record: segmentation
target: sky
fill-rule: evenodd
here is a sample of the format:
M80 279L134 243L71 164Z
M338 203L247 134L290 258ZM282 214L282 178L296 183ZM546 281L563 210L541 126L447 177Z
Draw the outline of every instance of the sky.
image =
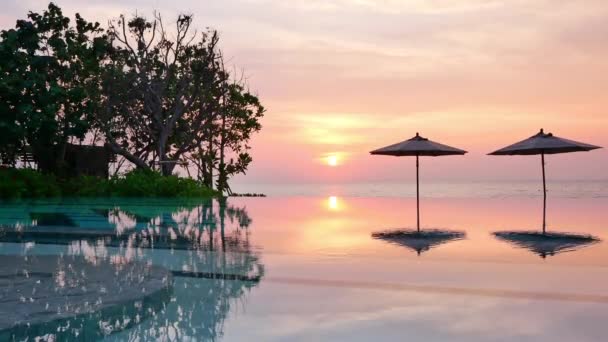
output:
M194 14L196 28L215 28L221 33L221 46L231 65L244 72L251 89L257 93L267 110L262 130L252 141L254 161L246 175L235 180L244 183L331 183L411 181L415 171L414 159L368 155L370 150L411 138L417 132L430 139L470 151L466 156L424 158L421 162L421 178L428 180L525 180L541 178L539 156L513 157L493 157L485 154L537 133L541 127L558 136L608 147L608 3L604 0L385 0L129 0L56 0L67 14L78 12L88 19L104 23L122 14L151 14L157 9L167 21L182 13ZM547 178L552 179L608 179L608 150L603 149L591 152L547 156ZM3 0L0 27L9 28L30 10L43 11L48 1L28 0Z

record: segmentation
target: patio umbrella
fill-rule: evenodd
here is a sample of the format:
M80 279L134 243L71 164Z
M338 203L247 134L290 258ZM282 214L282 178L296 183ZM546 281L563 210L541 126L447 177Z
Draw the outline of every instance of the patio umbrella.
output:
M539 133L529 138L491 153L488 155L541 155L543 186L543 235L546 231L546 195L545 164L544 158L545 154L551 154L588 151L600 148L601 147L553 136L553 133L545 133L542 128Z
M467 151L438 143L422 137L417 133L414 137L405 141L384 147L370 152L373 155L406 156L416 156L416 178L417 222L417 231L420 232L419 194L419 156L431 156L464 155Z

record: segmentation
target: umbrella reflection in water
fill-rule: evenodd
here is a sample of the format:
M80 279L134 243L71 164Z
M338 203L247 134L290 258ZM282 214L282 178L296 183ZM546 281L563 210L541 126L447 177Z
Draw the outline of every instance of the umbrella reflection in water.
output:
M510 243L518 247L527 249L543 258L549 256L553 256L559 253L574 251L599 242L599 239L590 235L586 235L563 233L554 233L556 232L547 233L523 231L503 231L493 233L494 236L500 240Z
M451 241L460 240L466 238L466 233L459 231L439 230L433 229L429 229L421 231L401 230L396 230L372 233L372 237L376 239L383 240L387 242L408 248L414 251L419 255L431 249L432 248Z

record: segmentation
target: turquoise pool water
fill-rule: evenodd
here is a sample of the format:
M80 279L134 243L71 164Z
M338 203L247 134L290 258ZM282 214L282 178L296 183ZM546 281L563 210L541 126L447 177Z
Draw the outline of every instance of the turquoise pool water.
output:
M239 198L222 201L129 200L118 199L46 201L1 203L0 219L0 340L26 340L195 341L210 340L233 341L337 341L392 341L413 340L436 341L605 341L604 323L608 317L608 234L606 230L608 198L557 198L549 201L549 229L557 239L539 241L519 232L535 231L541 222L537 198L438 198L422 200L422 224L427 231L458 232L445 239L380 238L374 233L411 227L415 219L415 200L407 198L361 198L328 196L312 197ZM579 235L592 236L595 240L576 240Z

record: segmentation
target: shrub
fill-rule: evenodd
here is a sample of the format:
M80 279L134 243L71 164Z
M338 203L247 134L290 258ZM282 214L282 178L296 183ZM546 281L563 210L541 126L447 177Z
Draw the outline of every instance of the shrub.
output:
M53 175L47 175L31 169L0 169L0 198L9 199L68 196L73 197L108 197L112 196L121 197L210 197L220 195L215 191L209 189L199 182L189 178L181 178L177 176L163 176L156 172L135 170L121 177L114 177L107 179L90 176L81 176L58 181Z
M110 181L99 177L82 175L78 177L70 178L62 182L62 196L79 197L103 197L110 196Z
M110 180L110 191L113 196L128 197L206 197L218 195L215 191L209 189L199 182L189 178L182 178L175 176L163 176L156 172L139 170L135 170L122 177L117 177Z
M0 169L0 198L29 198L52 197L61 195L61 190L56 178L52 175L44 174L31 169Z

